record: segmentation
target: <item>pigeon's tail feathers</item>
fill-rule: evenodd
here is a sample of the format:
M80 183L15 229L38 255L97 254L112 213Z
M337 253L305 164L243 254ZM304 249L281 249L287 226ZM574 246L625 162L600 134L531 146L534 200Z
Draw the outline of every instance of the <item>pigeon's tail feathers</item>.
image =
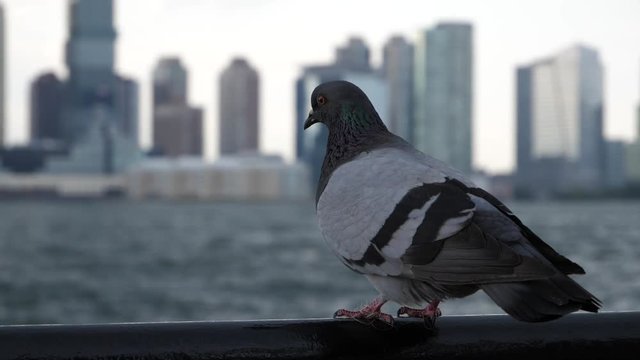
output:
M519 320L529 322L540 322L553 320L572 312L582 310L596 313L600 308L602 303L598 299L573 280L563 274L557 274L547 279L508 283L489 284L480 286L497 305L510 315Z

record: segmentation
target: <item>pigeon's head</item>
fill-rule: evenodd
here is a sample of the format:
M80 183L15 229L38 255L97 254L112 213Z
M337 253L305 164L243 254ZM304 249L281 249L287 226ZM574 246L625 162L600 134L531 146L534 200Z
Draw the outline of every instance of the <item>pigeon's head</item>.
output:
M353 130L387 130L365 93L358 86L346 81L333 81L324 83L316 87L311 96L311 103L312 109L304 124L304 129L306 129L314 124L319 122L324 124L329 128L330 132L334 129L346 131Z

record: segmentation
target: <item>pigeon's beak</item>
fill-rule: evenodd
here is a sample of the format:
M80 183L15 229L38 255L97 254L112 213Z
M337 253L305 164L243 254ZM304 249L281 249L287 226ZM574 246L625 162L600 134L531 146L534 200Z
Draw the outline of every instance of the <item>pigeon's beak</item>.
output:
M318 122L319 122L314 116L314 115L313 111L310 111L308 116L305 122L304 121L304 125L303 129L305 130L314 124Z

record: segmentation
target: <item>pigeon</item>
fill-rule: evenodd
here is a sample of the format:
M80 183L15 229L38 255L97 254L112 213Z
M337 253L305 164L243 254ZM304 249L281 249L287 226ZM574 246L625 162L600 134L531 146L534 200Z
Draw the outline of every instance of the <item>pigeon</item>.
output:
M323 123L329 130L326 152L316 193L316 210L319 227L330 250L350 269L365 276L380 294L370 303L357 311L341 309L334 314L334 318L349 318L361 321L380 321L393 326L393 317L381 311L382 306L389 301L399 304L398 317L421 318L433 324L441 312L438 306L443 300L466 297L482 289L500 308L515 319L527 322L549 321L579 310L597 312L601 305L601 301L567 275L585 273L582 267L557 252L530 229L504 204L488 192L475 185L459 171L420 151L388 130L365 93L355 85L346 81L331 81L317 86L311 96L312 109L304 124L304 130L317 123Z

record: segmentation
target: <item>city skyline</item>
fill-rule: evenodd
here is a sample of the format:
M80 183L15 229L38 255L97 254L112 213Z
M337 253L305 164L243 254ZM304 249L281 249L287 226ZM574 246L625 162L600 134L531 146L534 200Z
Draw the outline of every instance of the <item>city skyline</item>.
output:
M576 42L585 43L598 49L602 55L605 72L605 133L607 137L632 139L635 109L638 99L640 56L639 25L632 22L632 14L640 5L623 1L613 7L602 2L562 2L558 15L553 4L525 3L516 6L507 2L475 4L462 1L450 5L434 4L430 7L402 1L375 9L369 20L364 19L355 24L341 24L315 37L305 25L305 7L292 2L264 3L245 2L212 4L196 0L157 2L116 2L116 20L120 40L117 45L117 71L131 76L141 84L142 144L149 146L150 84L148 71L156 60L164 55L180 54L195 79L190 87L194 102L204 106L207 117L205 129L207 152L216 148L217 111L215 82L217 74L234 55L245 55L257 68L263 77L261 106L264 110L261 142L263 151L281 153L290 159L293 153L293 137L294 80L303 64L325 62L332 58L334 49L352 34L361 35L370 46L375 67L380 63L382 44L395 34L401 34L413 43L416 34L442 20L452 18L471 22L476 30L476 105L474 148L474 165L494 171L510 170L515 162L515 82L512 75L516 65L531 62ZM60 76L64 75L61 59L66 1L50 2L33 0L9 1L4 0L8 29L8 143L26 140L28 112L26 88L38 73L52 69ZM518 25L530 17L545 16L545 27ZM282 15L270 18L285 6L299 19L283 21ZM236 34L226 40L211 33L218 28L225 28ZM261 27L280 22L274 29L253 33L252 21ZM142 12L150 14L154 24L136 22ZM39 25L30 29L24 22L28 15L43 21L28 21ZM500 7L502 16L491 16L491 7ZM259 45L274 39L279 39L271 46ZM404 21L393 20L394 14L404 16ZM505 26L511 26L508 36L502 34ZM594 23L591 17L596 15L602 20ZM358 7L356 2L345 11ZM383 26L373 27L377 20Z

